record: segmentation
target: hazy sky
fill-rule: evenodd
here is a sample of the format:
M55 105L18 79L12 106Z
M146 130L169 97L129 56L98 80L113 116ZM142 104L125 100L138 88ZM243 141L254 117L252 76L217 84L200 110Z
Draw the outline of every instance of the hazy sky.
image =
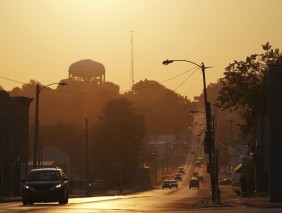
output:
M121 86L121 90L128 90L130 85L131 57L131 35L130 31L134 30L134 70L135 82L146 79L155 80L160 82L194 68L192 64L180 62L164 66L161 62L166 59L184 59L199 63L204 62L206 66L214 66L206 71L207 83L216 82L223 74L225 67L234 60L243 60L248 55L261 52L261 45L269 41L274 48L282 48L282 0L0 0L0 76L27 83L31 78L37 80L44 84L56 82L68 77L68 69L71 63L84 59L91 59L104 64L106 71L106 80L113 82ZM191 99L201 93L203 87L202 80L202 73L198 70L181 86L181 82L188 78L190 72L180 77L163 83L167 87L183 95L187 95ZM0 78L0 85L7 90L22 85Z

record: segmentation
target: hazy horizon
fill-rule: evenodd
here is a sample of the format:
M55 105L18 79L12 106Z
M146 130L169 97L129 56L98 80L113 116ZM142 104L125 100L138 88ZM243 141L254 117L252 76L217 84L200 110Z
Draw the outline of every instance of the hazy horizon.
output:
M135 82L146 79L153 80L160 82L171 77L193 68L194 65L180 62L164 66L161 61L168 59L186 59L200 64L204 62L206 66L214 66L206 72L207 83L213 83L223 76L224 68L234 60L243 60L250 54L262 52L261 45L269 42L275 48L280 48L282 44L282 31L280 27L282 1L276 0L246 0L232 1L216 0L212 1L206 0L154 0L150 1L138 0L53 0L47 1L33 0L11 1L0 0L0 26L2 30L0 37L1 46L0 51L0 76L27 83L32 78L44 84L57 82L68 77L68 69L71 64L82 59L90 59L102 63L106 69L106 80L119 85L122 91L130 89L131 55L131 31L134 30L134 78ZM202 92L202 76L200 71L196 71L181 87L180 85L191 73L163 83L168 88L174 90L178 88L176 92L191 99ZM21 85L16 83L0 78L0 85L7 90Z

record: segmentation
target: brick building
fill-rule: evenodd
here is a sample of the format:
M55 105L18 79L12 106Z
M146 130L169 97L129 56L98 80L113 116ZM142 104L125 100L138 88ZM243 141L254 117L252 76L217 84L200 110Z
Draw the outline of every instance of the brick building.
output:
M16 196L20 194L21 177L25 176L27 172L28 164L28 153L29 145L28 141L29 135L29 107L32 100L31 98L21 97L10 97L8 93L4 91L0 91L0 196Z

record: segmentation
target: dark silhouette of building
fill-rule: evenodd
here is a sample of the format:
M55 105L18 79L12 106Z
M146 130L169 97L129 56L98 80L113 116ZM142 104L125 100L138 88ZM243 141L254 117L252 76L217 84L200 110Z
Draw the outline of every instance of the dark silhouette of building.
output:
M282 86L281 82L282 80L282 65L271 65L269 70L268 87L268 102L269 124L269 133L270 138L269 149L269 164L270 162L269 171L269 193L270 201L277 202L282 202L282 168L281 164L282 160L282 134L281 136L282 128L281 122L282 120L282 94L281 96Z
M21 177L24 177L26 175L28 167L28 154L29 112L29 107L32 100L31 98L21 97L10 97L8 93L4 91L0 91L0 196L15 196L20 194L20 189Z

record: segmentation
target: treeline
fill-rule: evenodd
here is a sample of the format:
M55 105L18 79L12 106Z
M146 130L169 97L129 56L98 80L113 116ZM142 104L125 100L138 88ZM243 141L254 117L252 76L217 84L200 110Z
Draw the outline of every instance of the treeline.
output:
M129 174L137 166L140 159L145 157L144 150L146 146L145 141L145 137L149 135L162 134L173 134L180 138L183 134L187 134L188 128L193 122L190 112L194 108L194 104L187 99L168 89L156 81L144 80L135 84L132 91L122 94L106 88L95 90L100 92L91 92L90 87L81 82L71 83L66 87L58 86L56 90L46 87L40 91L39 113L40 129L40 140L43 147L49 146L53 146L66 153L71 157L72 165L76 167L76 171L85 172L86 147L85 144L86 138L85 119L89 119L89 149L91 170L92 176L103 175L107 175L113 172L122 165ZM38 82L31 80L29 84L25 84L20 88L14 88L10 93L11 96L25 96L35 98L35 86ZM33 150L34 112L35 106L33 101L30 107L30 154ZM106 119L95 119L103 114Z

